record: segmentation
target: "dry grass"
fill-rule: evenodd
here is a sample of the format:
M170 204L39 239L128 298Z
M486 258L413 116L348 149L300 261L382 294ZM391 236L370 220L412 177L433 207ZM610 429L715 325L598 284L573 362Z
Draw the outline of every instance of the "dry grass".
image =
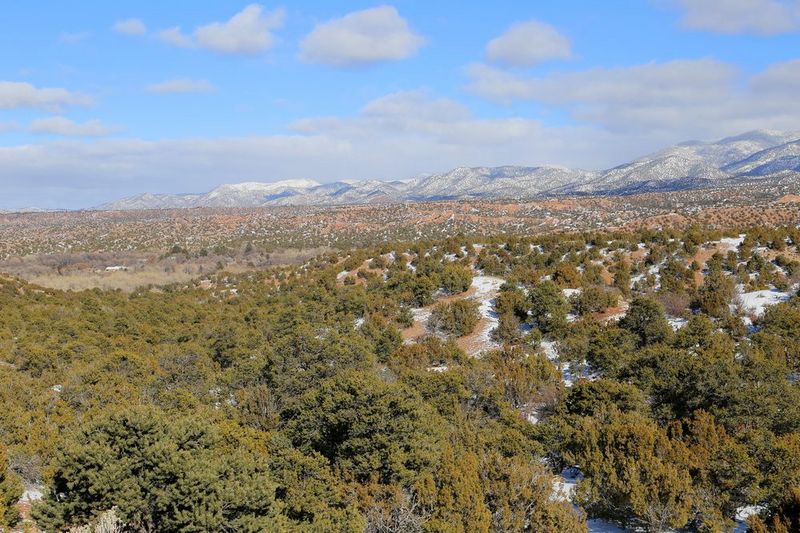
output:
M297 265L328 250L316 248L302 251L292 249L273 252L268 256L256 255L232 257L224 256L211 256L188 258L184 256L165 257L150 253L121 253L44 255L11 258L0 263L0 272L4 272L41 286L60 290L117 289L127 292L150 285L159 286L177 283L186 283L193 279L200 278L216 271L222 266L226 272L238 273L281 265ZM128 270L106 272L108 266L125 266Z

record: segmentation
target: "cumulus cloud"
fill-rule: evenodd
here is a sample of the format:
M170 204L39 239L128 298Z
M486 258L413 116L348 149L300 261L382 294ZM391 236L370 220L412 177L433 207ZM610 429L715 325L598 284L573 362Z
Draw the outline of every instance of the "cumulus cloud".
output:
M78 123L64 117L57 116L37 119L32 122L29 129L32 133L76 137L99 137L108 135L116 131L112 128L107 126L98 120L90 120L82 123Z
M216 87L206 80L195 80L187 78L177 78L149 85L144 89L148 92L162 94L197 93L210 93L216 91Z
M147 33L147 29L144 23L139 18L131 18L117 21L112 27L115 32L128 35L143 35Z
M387 61L406 59L416 53L424 43L424 39L410 28L406 20L391 6L380 6L374 8L353 12L342 17L319 24L300 43L300 56L303 61L339 67L365 66Z
M23 82L0 81L0 109L29 108L56 111L66 106L76 105L81 106L91 105L92 100L89 96L73 92L63 88L39 88L29 83Z
M660 132L692 138L766 127L781 129L795 129L800 117L800 104L793 88L800 73L800 62L796 61L772 65L761 73L748 79L734 65L711 59L699 59L611 68L604 67L539 77L523 77L485 65L473 65L468 68L469 88L472 92L500 102L524 100L542 103L566 110L576 121L615 131L643 135Z
M571 46L569 40L555 28L543 22L533 20L526 22L518 23L513 25L501 35L488 43L486 49L486 57L491 61L516 66L530 67L552 59L568 59L571 55Z
M766 35L772 35L792 32L800 30L800 1L796 0L676 0L684 11L681 23L686 29L703 30L726 34L737 34L750 33Z
M159 32L158 37L164 42L174 46L186 48L201 48L224 54L231 54L252 55L266 50L272 47L274 43L274 37L272 31L282 26L285 18L285 12L282 8L271 12L265 12L262 6L255 3L247 6L228 20L224 22L215 22L195 28L191 35L183 33L180 27L176 26Z

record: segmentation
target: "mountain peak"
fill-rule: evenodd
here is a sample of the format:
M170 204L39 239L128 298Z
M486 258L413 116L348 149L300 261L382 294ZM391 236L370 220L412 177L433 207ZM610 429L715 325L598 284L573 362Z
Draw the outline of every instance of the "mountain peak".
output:
M221 185L206 194L174 195L145 193L101 206L100 209L140 209L190 207L254 207L276 205L332 205L469 198L528 198L559 195L590 194L624 194L647 191L662 191L718 185L735 185L736 178L749 179L766 177L788 172L800 172L800 134L766 130L754 130L712 142L691 141L678 144L608 170L597 172L569 168L555 165L527 166L460 166L446 172L435 174L421 174L409 180L344 180L324 184L308 179L295 179L272 182L251 181Z

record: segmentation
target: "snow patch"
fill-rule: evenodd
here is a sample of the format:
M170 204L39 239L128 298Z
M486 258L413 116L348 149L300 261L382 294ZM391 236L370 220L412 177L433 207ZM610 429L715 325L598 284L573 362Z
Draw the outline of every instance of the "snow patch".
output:
M732 533L746 533L748 529L746 521L751 516L756 515L763 511L764 507L760 505L748 505L737 509L735 517L736 522L736 526Z
M43 499L43 487L33 487L24 491L19 501L24 502L33 502L38 501Z
M683 318L669 317L668 320L669 325L672 327L673 331L676 331L681 328L685 326L688 322L688 320Z
M479 275L473 277L471 287L476 291L470 298L479 302L479 312L483 321L482 329L477 333L482 345L487 349L495 348L499 346L491 339L491 331L497 327L499 323L499 315L494 309L496 298L500 288L505 282L503 279L491 276Z
M747 292L742 292L742 285L737 286L738 295L738 299L747 313L751 313L761 317L764 314L766 306L772 305L786 301L790 298L790 294L776 289Z
M743 242L745 238L746 234L741 234L736 238L723 238L719 240L721 247L722 247L728 250L738 249Z

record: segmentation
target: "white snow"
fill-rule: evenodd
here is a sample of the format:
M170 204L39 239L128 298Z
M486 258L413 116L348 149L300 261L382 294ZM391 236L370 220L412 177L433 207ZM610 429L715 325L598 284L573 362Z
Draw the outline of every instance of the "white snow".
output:
M719 240L721 247L731 250L737 249L743 242L745 238L746 234L740 234L738 238L723 238Z
M43 487L34 487L28 489L24 491L19 501L24 502L32 502L40 500L43 498Z
M552 362L557 362L558 358L558 355L556 347L556 343L553 341L542 341L540 344L543 349L545 356Z
M672 327L673 331L676 331L686 325L688 321L687 319L674 317L669 317L668 320L669 325Z
M746 521L749 517L760 513L765 507L756 504L737 508L735 518L736 522L736 526L732 533L746 533L748 529Z
M551 501L571 502L576 485L583 477L580 471L577 467L568 467L563 470L553 483L553 491L551 494ZM587 525L590 533L630 533L631 530L624 529L610 522L600 519L587 519Z
M584 361L578 365L560 363L555 341L542 341L540 344L546 357L555 364L561 373L562 381L566 387L572 387L579 378L592 380L597 378L589 371L588 364Z
M580 471L577 467L568 467L563 470L553 484L553 492L551 495L551 501L563 501L567 502L571 501L576 485L583 477Z
M588 519L587 524L589 533L630 533L631 530L624 529L614 524L601 519Z
M469 298L479 302L479 312L484 322L481 329L478 333L483 349L488 349L497 348L498 346L491 338L491 331L496 328L499 322L499 315L494 309L496 298L500 288L505 282L503 279L491 276L479 275L475 275L472 280L471 286L476 292Z
M579 294L580 294L582 289L578 288L563 288L562 292L565 298L569 298L574 295Z
M427 323L431 315L431 309L427 308L416 308L411 310L412 315L415 321L423 323Z
M755 314L757 316L763 315L766 306L776 304L788 300L791 296L786 292L779 291L775 289L746 292L741 292L743 286L739 285L736 290L739 291L738 298L746 312Z

